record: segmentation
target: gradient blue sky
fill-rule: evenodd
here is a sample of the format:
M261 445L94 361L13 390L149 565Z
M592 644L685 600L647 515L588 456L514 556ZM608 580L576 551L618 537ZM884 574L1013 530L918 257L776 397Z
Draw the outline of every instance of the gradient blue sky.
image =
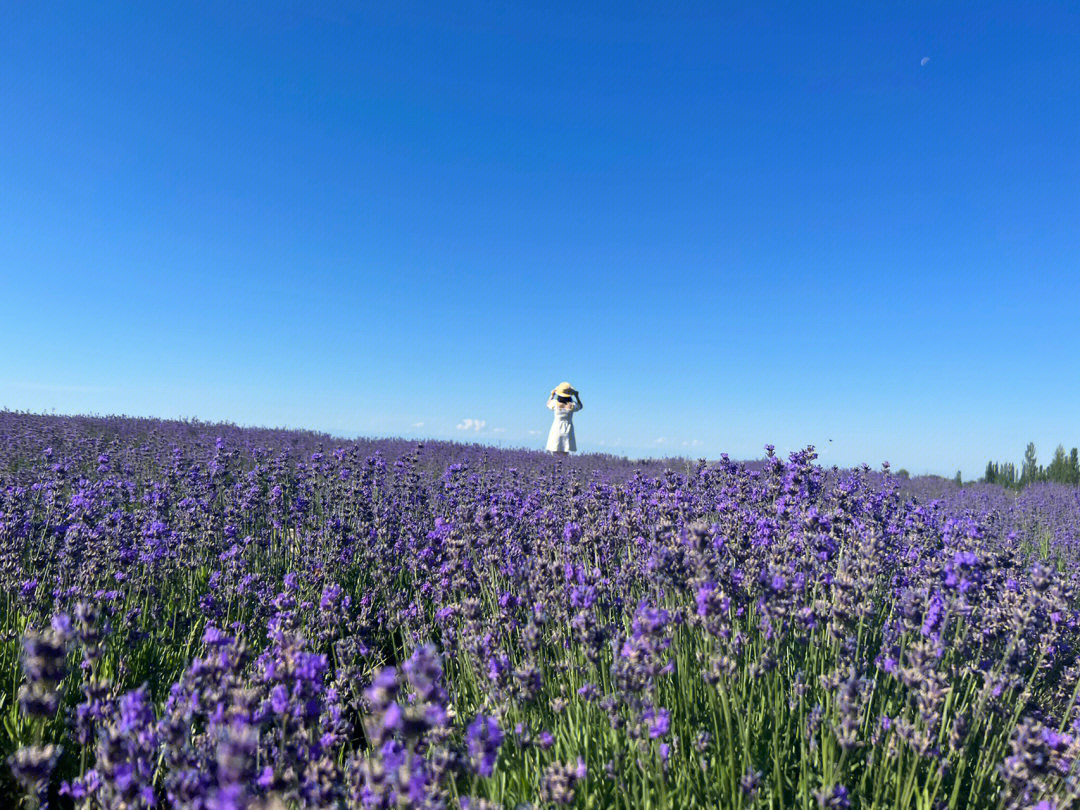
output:
M317 428L345 435L406 435L540 446L548 427L547 392L563 379L580 388L586 408L576 419L580 449L619 453L757 457L769 441L784 451L815 443L826 463L890 462L917 472L980 474L988 457L1019 460L1029 439L1046 460L1056 443L1080 444L1080 8L1074 3L628 3L8 3L0 11L0 408L196 417Z

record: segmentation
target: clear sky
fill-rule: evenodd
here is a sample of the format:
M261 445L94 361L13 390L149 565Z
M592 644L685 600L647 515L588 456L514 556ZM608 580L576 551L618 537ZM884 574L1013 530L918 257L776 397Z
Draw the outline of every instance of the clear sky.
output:
M407 3L56 3L44 1L0 6L0 408L196 417L322 429L344 435L405 435L541 446L550 422L547 392L564 379L580 389L586 408L576 419L580 450L757 458L767 442L787 451L815 443L825 463L867 463L975 477L990 458L1019 460L1029 439L1046 461L1057 442L1080 446L1080 7L1075 2L923 3Z

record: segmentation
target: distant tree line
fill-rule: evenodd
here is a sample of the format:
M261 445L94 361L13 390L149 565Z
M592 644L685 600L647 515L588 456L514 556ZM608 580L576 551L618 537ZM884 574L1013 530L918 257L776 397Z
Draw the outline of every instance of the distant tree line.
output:
M1063 445L1059 444L1050 463L1045 467L1039 464L1034 443L1028 443L1023 462L1018 475L1015 463L988 461L983 479L984 481L1018 489L1036 482L1051 482L1075 486L1080 485L1080 462L1076 446L1067 455Z

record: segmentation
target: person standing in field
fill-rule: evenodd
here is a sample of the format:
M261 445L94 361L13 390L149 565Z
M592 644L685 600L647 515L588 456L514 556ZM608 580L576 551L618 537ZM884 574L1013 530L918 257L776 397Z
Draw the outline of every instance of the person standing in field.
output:
M583 408L578 391L571 387L569 383L564 382L552 390L546 407L554 411L554 420L549 433L545 449L557 455L566 455L570 452L576 452L576 442L572 418L574 413Z

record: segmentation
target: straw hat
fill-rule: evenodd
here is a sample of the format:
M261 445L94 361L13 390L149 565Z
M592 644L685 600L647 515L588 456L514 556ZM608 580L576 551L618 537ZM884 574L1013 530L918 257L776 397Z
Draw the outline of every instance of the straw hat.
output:
M557 396L575 396L578 392L567 382L562 382L556 387L555 392Z

